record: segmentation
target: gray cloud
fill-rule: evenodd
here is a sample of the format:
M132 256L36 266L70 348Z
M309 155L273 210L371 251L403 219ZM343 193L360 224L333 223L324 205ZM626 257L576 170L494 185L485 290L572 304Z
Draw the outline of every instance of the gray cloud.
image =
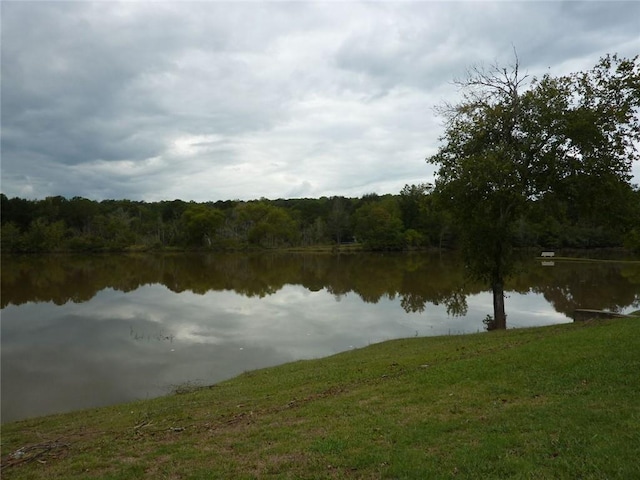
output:
M423 159L435 151L442 127L432 108L446 99L454 102L457 94L450 81L463 75L468 66L481 62L510 62L514 45L524 68L531 74L561 74L589 68L606 52L631 57L640 51L638 2L451 2L288 3L150 2L10 2L2 2L2 192L32 198L55 195L154 200L179 198L203 201L215 199L397 193L404 184L431 180L432 170Z

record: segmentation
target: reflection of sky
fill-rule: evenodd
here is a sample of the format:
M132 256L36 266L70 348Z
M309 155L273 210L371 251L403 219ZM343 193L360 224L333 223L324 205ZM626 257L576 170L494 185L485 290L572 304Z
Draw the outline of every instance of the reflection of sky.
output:
M400 306L400 299L382 298L377 304L365 303L356 294L346 294L338 298L324 290L312 292L300 286L286 286L271 296L248 298L229 291L211 291L201 295L190 292L174 293L158 283L127 293L107 289L99 292L90 302L58 306L48 303L29 303L5 308L2 313L2 422L29 416L109 404L159 395L184 382L214 383L246 371L299 359L320 357L390 339L418 335L443 335L483 331L482 319L493 310L489 292L469 297L467 317L449 317L444 306L427 305L423 313L406 313ZM509 293L506 300L509 326L514 327L544 325L569 321L564 315L556 313L541 295Z

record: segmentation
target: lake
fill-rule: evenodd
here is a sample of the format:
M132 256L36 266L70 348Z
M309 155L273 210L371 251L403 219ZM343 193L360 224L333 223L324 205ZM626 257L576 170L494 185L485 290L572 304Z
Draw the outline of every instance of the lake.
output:
M491 295L484 285L466 279L460 260L453 254L424 253L348 255L263 253L259 254L65 255L2 257L1 302L1 421L5 422L35 416L160 396L185 385L212 384L250 370L302 359L321 357L399 337L461 334L484 331L483 319L493 311ZM515 328L570 322L575 308L605 309L624 313L640 308L640 262L554 262L554 266L543 266L533 255L523 257L518 274L507 283L506 304L508 327Z

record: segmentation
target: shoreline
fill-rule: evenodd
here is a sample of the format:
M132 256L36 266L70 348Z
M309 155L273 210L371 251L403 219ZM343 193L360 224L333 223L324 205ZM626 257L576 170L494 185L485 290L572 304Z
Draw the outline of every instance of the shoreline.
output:
M632 478L639 471L635 461L638 433L636 370L627 362L637 361L640 323L629 318L461 335L392 340L315 360L306 360L248 372L222 383L154 399L2 424L2 478L153 478L159 475L192 478L390 478L448 478L454 470L465 479L482 474L486 479L538 474L545 478L568 478L575 474L588 478Z

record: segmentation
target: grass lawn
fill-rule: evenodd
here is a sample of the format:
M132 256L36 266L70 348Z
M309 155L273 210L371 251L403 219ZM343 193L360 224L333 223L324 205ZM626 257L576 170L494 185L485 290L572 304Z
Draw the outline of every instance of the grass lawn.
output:
M629 318L466 335L395 340L317 360L302 361L247 373L211 387L185 388L186 393L111 407L33 419L2 425L2 479L78 478L129 479L251 479L256 478L325 479L353 478L426 479L631 479L640 477L640 319Z

